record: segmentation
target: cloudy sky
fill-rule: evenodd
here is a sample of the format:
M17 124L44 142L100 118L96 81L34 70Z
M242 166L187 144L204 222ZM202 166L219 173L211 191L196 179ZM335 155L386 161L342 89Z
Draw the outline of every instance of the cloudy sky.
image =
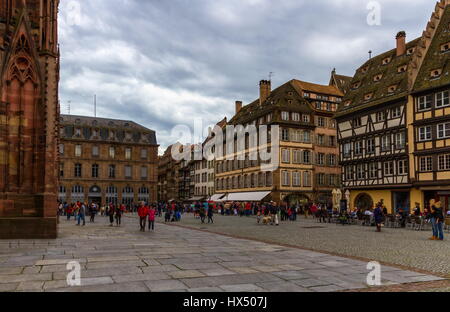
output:
M205 127L233 114L235 101L251 102L259 96L258 84L261 79L268 79L270 72L274 72L271 84L276 87L294 78L328 85L331 70L335 67L339 73L351 76L367 57L370 49L375 55L395 47L395 36L399 30L405 30L409 40L420 37L436 3L429 0L382 0L375 2L366 0L66 0L60 4L60 43L62 56L60 94L62 113L67 113L70 100L70 114L94 116L93 97L97 94L97 116L132 120L156 131L161 151L179 139L171 130L177 125L193 126L193 119L201 116ZM377 2L381 10L369 26L367 17L377 13ZM372 25L380 19L381 25Z

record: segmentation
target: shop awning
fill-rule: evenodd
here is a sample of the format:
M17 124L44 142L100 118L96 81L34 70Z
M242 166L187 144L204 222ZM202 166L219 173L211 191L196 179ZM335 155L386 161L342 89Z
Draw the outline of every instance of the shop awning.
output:
M216 194L212 196L211 195L210 201L218 201L222 199L225 195L226 194Z
M253 192L233 193L229 193L224 199L224 200L229 201L261 201L266 197L271 194L270 190L265 192Z

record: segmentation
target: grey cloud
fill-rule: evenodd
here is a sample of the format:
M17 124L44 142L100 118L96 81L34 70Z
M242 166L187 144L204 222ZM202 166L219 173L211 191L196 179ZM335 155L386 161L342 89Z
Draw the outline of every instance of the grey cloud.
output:
M434 3L427 0L380 0L382 11L382 26L368 26L366 22L368 0L168 0L80 0L82 16L80 25L69 26L67 8L62 1L60 16L60 39L62 56L61 91L62 112L66 112L67 101L72 100L72 114L93 114L92 97L95 92L98 96L98 113L104 117L132 119L157 131L159 142L163 148L173 143L170 134L172 127L200 115L205 119L205 123L214 123L233 113L235 100L243 100L246 104L258 97L258 80L268 78L268 72L276 72L272 82L275 87L293 78L327 84L333 66L342 74L353 75L354 71L368 56L368 49L377 54L394 47L394 37L397 31L406 30L410 40L420 36L434 8Z

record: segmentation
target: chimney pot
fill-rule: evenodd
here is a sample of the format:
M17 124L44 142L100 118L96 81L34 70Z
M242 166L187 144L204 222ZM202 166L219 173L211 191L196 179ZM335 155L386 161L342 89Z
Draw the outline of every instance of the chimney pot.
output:
M404 55L406 52L406 33L405 31L401 31L397 34L396 39L397 43L396 46L397 54L396 52L397 57L400 56Z
M241 102L243 101L236 101L235 104L235 108L236 114L237 114L241 111L243 103Z
M269 96L270 96L271 92L271 81L265 80L261 80L260 83L260 105L262 106Z

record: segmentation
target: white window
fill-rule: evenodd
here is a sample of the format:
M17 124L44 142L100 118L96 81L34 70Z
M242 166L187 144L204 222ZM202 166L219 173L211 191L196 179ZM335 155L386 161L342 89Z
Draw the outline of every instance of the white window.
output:
M62 155L64 155L64 144L59 144L59 153Z
M311 152L309 151L304 151L303 154L303 163L306 164L310 164L311 162Z
M326 121L324 117L318 117L318 126L321 127L325 127L325 125Z
M332 154L330 154L329 157L329 165L331 166L335 166L336 164L336 155Z
M385 120L385 112L378 112L376 115L377 122L381 122Z
M148 168L146 166L142 166L141 169L141 177L142 179L146 179L148 176Z
M446 123L444 124L439 124L437 127L437 133L438 139L450 138L450 123Z
M310 115L302 115L303 122L306 123L310 123Z
M343 147L344 158L345 157L349 157L351 156L352 144L350 143L345 143Z
M426 95L428 96L422 96L418 98L418 111L422 111L426 110L431 109L432 101L432 96L430 95Z
M132 151L131 148L126 148L125 151L125 158L126 160L130 160L131 158Z
M312 186L311 173L312 172L306 171L303 174L303 186L306 187L310 187Z
M329 127L333 129L336 129L336 121L332 119L331 121L330 119Z
M430 126L426 126L424 127L420 127L419 130L419 141L427 141L432 139L432 127Z
M282 162L285 163L290 163L290 150L288 149L283 149L282 152Z
M382 144L381 144L382 146L382 150L385 151L390 151L391 149L391 136L389 135L385 136L384 135L381 139Z
M364 180L366 178L365 175L365 164L361 164L357 165L357 179L360 180Z
M96 157L99 156L99 147L97 146L93 146L92 149L92 156Z
M408 173L408 167L407 160L402 160L398 161L398 174L401 175L407 175Z
M80 145L76 145L75 148L75 157L81 157L82 151L82 146Z
M110 158L115 158L115 149L114 147L110 147L109 150L109 154Z
M281 140L284 141L289 141L289 129L282 129L281 136L282 134L282 136Z
M363 142L361 141L357 141L359 142L355 142L355 154L358 155L362 155L363 151Z
M433 158L430 156L425 156L427 157L422 157L419 159L419 163L420 167L419 168L421 172L424 172L433 171Z
M283 111L281 115L282 119L282 120L287 121L289 120L289 112L287 112Z
M141 148L141 158L143 159L147 159L148 155L148 153L147 149L143 148L142 150Z
M378 163L370 163L369 168L369 178L374 179L378 178Z
M293 121L299 122L300 120L300 114L298 113L293 113L292 116Z
M391 118L399 118L401 115L401 108L399 107L395 107L397 108L392 109L391 114Z
M317 155L316 163L319 165L324 165L325 158L325 154L319 153Z
M301 173L299 172L293 172L293 186L301 186Z
M294 164L298 164L301 163L301 157L302 151L298 150L294 150L293 153L293 162Z
M367 153L370 154L376 153L375 152L375 139L371 138L373 139L368 139L366 145L367 143Z
M384 165L384 175L386 176L390 176L394 175L394 163L391 161L387 162L385 162Z
M406 133L403 132L395 134L395 145L397 149L401 149L405 147L406 141L405 134Z
M311 141L311 135L310 131L304 131L303 134L303 141L306 143L310 143Z
M345 168L345 172L346 180L349 181L353 180L354 178L354 167L352 166L348 166L346 167Z
M289 171L283 171L282 174L282 180L283 186L290 186L290 175Z
M130 166L125 166L125 178L131 178L132 176L132 167Z
M446 171L450 170L450 154L446 154L448 155L439 155L438 160L438 170L442 171Z
M449 106L450 104L449 91L444 91L436 94L436 108L444 107L445 106Z
M271 122L272 120L272 114L268 114L267 117L267 122Z

